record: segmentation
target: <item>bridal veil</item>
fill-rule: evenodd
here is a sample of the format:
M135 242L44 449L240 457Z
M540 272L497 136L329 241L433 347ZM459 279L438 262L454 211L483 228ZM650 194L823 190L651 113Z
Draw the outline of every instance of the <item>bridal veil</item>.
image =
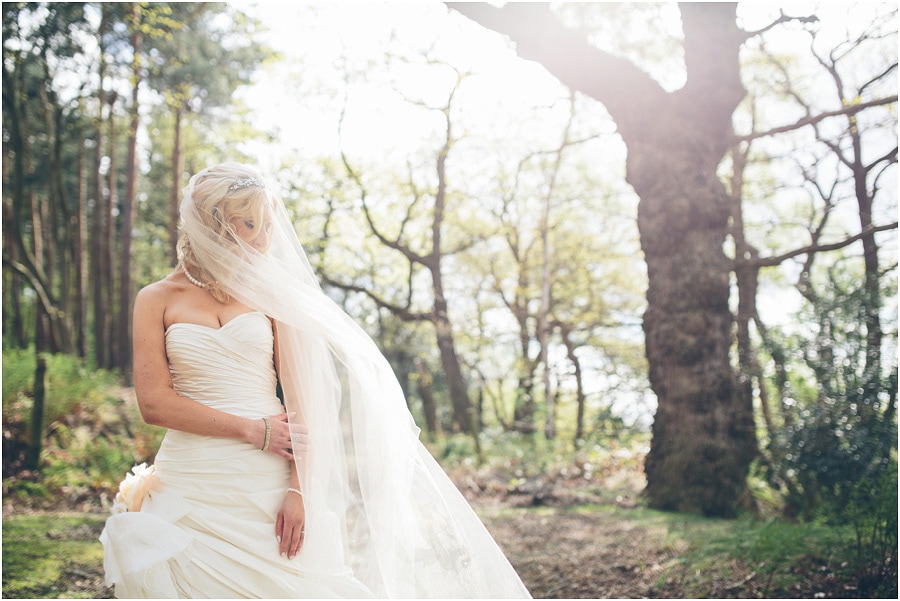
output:
M378 597L427 598L506 598L530 596L518 576L469 505L418 439L418 432L392 368L368 335L321 289L296 234L282 199L253 167L227 163L194 174L185 190L181 210L184 231L197 265L227 294L276 320L278 371L290 420L307 425L309 434L307 450L296 449L295 457L306 506L305 543L297 560L303 569L356 579ZM264 255L238 239L224 240L209 224L223 216L203 213L193 199L195 188L209 182L206 178L256 179L259 194L264 194L271 243Z

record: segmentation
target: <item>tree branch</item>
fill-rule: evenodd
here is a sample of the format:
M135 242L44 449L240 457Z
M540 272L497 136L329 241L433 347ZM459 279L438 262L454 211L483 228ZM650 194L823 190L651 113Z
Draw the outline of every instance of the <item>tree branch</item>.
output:
M797 249L774 257L762 258L754 260L735 260L733 263L735 267L769 267L779 265L785 261L800 255L837 250L848 246L861 239L879 232L898 228L898 221L891 224L870 227L860 233L840 242L822 245L815 244Z
M836 116L852 115L872 107L881 106L897 103L898 95L893 96L874 100L858 104L850 105L844 107L840 109L802 118L794 123L778 127L762 132L756 132L749 134L735 137L736 141L749 141L764 137L795 130L810 125L816 124L828 118Z
M782 24L796 21L805 24L818 22L818 16L813 15L802 17L793 17L785 15L784 11L781 9L779 18L762 28L757 30L746 32L746 38L748 39L762 34L772 29L777 26Z
M369 290L361 286L339 282L323 274L321 277L322 281L329 285L333 286L346 291L361 293L371 299L378 307L386 309L404 321L412 322L432 320L432 312L418 312L412 311L407 307L402 307L392 303L378 296Z
M484 3L446 2L447 6L485 27L507 36L516 44L516 52L523 58L537 61L563 84L603 103L621 129L635 119L634 115L654 114L669 96L656 81L628 60L620 58L594 47L576 33L560 24L547 3L511 2L500 8ZM635 107L635 103L643 105L641 109Z

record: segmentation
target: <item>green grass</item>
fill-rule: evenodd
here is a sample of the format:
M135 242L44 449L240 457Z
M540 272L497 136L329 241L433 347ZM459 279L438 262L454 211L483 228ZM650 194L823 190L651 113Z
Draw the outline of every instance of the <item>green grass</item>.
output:
M103 551L98 538L106 516L87 514L44 515L12 515L3 519L3 552L2 557L4 598L95 598L100 587L97 575L102 573Z
M733 584L745 581L745 593L751 596L774 597L793 596L791 592L806 587L819 576L830 573L843 580L852 576L847 567L853 565L855 557L855 538L851 527L812 523L787 522L779 519L761 520L747 518L736 520L710 519L689 515L640 510L629 518L649 528L653 524L664 526L667 532L665 545L679 551L679 560L673 569L686 597L704 597L710 595L710 582L716 580Z

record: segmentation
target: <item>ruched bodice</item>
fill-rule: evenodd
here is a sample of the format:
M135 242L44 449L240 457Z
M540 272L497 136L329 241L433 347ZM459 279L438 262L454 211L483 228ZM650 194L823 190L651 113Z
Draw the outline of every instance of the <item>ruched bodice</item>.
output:
M270 321L264 314L255 311L241 314L227 322L218 329L191 323L174 323L166 330L166 347L174 388L181 395L216 409L243 417L254 418L273 415L283 410L275 393L276 381L273 359L273 334Z

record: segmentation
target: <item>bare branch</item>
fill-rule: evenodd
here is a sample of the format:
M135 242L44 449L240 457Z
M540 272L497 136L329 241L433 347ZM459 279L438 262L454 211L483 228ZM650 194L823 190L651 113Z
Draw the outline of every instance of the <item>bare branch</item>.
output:
M898 147L895 147L886 153L882 156L872 161L869 165L864 168L866 174L879 165L883 162L885 162L889 165L897 162L898 152Z
M866 88L871 85L878 82L885 77L891 72L897 69L899 63L895 62L888 67L881 73L871 79L862 85L859 89L859 94L862 95Z
M806 254L812 254L820 252L826 252L840 249L850 245L861 239L882 231L886 231L898 228L898 221L893 223L879 226L873 226L843 241L830 244L821 245L815 244L800 248L774 257L762 258L754 260L748 260L734 261L734 266L767 267L776 266L791 258Z
M750 141L756 139L790 131L796 130L809 125L813 125L831 117L853 115L862 111L873 107L889 105L897 102L899 96L895 95L894 96L872 100L867 102L845 106L839 109L822 113L812 116L805 117L791 124L777 127L766 131L753 133L741 136L736 136L736 141Z
M364 287L353 284L349 284L337 281L324 274L321 277L322 281L331 286L347 291L361 293L371 299L378 307L386 309L397 316L402 320L411 322L422 321L431 321L433 316L431 312L417 312L413 311L408 307L402 307L386 300L380 297Z
M340 144L340 153L342 162L348 174L360 190L360 198L365 219L373 235L384 245L394 250L401 252L410 261L422 264L426 264L425 258L420 255L407 246L401 243L399 239L395 240L391 240L378 229L371 214L367 201L367 191L360 177L350 164L349 160L344 149L343 144ZM345 114L346 100L339 116L339 137L342 130Z
M782 10L778 19L760 29L746 32L746 38L748 39L762 34L770 30L779 25L790 22L798 22L806 24L818 22L818 16L813 15L802 17L793 17L785 15L784 11Z

